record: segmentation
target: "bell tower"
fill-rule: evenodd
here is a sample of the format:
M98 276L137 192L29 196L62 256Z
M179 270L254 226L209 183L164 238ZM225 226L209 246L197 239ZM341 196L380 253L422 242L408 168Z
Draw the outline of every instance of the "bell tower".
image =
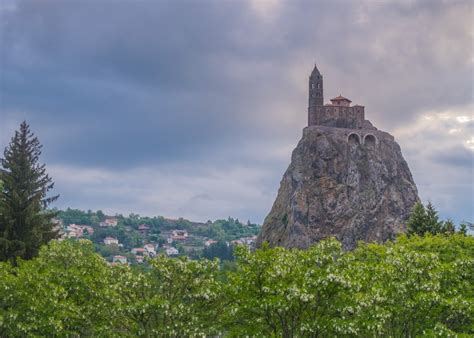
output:
M319 123L319 119L322 115L323 111L324 100L323 93L323 76L319 71L316 64L309 78L309 96L308 119L308 125L314 125Z

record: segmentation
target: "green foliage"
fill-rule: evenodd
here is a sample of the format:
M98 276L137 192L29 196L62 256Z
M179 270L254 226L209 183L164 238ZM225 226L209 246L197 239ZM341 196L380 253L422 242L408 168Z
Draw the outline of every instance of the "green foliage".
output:
M221 285L217 281L218 263L206 260L198 261L192 261L183 256L177 259L168 259L161 255L150 261L151 269L145 272L137 272L125 266L121 266L114 269L114 274L118 289L119 297L119 316L124 319L121 323L121 330L132 336L158 336L175 337L217 335L219 322L215 320L219 315L222 303Z
M236 248L236 262L223 262L220 268L217 260L190 260L185 257L172 259L161 256L149 260L149 266L140 268L124 265L111 266L97 254L89 241L53 241L41 249L38 257L27 261L20 260L16 266L6 262L0 263L0 336L137 336L178 337L201 336L308 337L405 337L428 336L474 336L474 237L456 233L449 235L401 236L396 241L385 244L361 244L352 252L342 252L340 243L333 239L324 240L307 250L262 247L254 252L240 246Z
M93 212L89 209L87 212L77 209L68 208L63 211L58 211L58 217L63 220L64 224L69 224L92 225L97 225L101 222L105 220L106 217L104 213L100 210Z
M265 247L252 253L242 246L236 249L238 270L230 275L230 281L227 292L231 299L227 308L225 320L232 335L239 336L245 335L266 337L271 336L326 336L335 330L333 326L337 321L343 295L340 291L347 287L345 281L335 274L337 263L342 254L340 243L334 240L329 240L320 243L307 251Z
M408 230L408 234L415 234L422 235L430 230L426 227L426 212L425 208L421 202L417 202L414 206L407 224Z
M418 235L422 236L426 234L430 234L434 235L439 234L451 234L455 232L455 226L452 220L440 221L439 219L438 212L430 201L425 208L421 202L417 202L413 208L407 224L408 235ZM463 222L460 226L459 232L465 235L467 234L467 227Z
M474 289L467 284L472 284L474 261L474 239L458 235L448 236L423 237L413 236L409 239L402 236L397 242L384 245L362 245L353 252L346 255L347 263L345 269L359 285L354 291L353 304L354 327L358 327L358 335L367 336L375 333L380 336L399 337L403 336L412 337L423 335L433 330L444 330L445 334L450 333L473 333L474 327L473 317L474 301Z
M241 223L238 219L234 219L230 217L226 220L217 220L214 222L208 222L208 227L196 229L196 234L202 236L214 239L220 241L230 241L238 239L244 237L248 237L253 236L258 234L260 229L256 224L252 224L249 222L245 225Z
M3 183L0 198L0 260L14 259L18 256L29 259L36 255L41 245L46 243L53 238L57 237L57 232L54 228L55 224L54 219L56 212L47 210L48 205L56 200L58 196L48 197L47 194L54 186L52 179L47 175L45 165L38 163L42 147L39 141L30 130L29 126L24 121L20 126L20 130L16 131L4 153L4 158L0 160L3 168L0 172L0 178Z
M5 264L0 269L3 273L0 283L0 336L53 336L58 334L65 335L99 335L107 333L110 328L109 313L115 298L113 289L109 287L111 283L111 271L104 259L94 253L91 243L86 241L76 242L62 242L52 241L49 245L42 248L37 258L29 261L20 261L17 267L12 268Z
M455 234L451 236L401 237L397 242L384 245L362 244L354 252L342 253L336 241L323 241L307 251L263 248L253 254L243 249L238 249L237 272L231 273L228 293L231 298L227 313L227 326L232 334L238 336L247 334L258 336L381 336L385 337L418 336L428 333L442 332L444 336L459 333L474 334L474 238Z
M212 259L217 258L223 261L224 260L232 260L234 259L233 254L233 246L229 245L226 242L220 241L212 244L205 248L204 248L202 256L204 258L212 260Z

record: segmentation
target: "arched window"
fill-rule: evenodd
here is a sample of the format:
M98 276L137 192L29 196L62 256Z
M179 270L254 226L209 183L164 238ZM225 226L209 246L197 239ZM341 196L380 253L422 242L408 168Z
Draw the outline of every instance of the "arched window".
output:
M321 83L318 83L317 86L318 89L322 88L321 87Z
M351 144L358 144L362 143L360 141L360 136L356 133L351 133L350 135L349 133L348 139L348 143Z
M364 138L364 145L366 145L368 147L375 147L377 143L377 140L375 136L371 134L366 134Z

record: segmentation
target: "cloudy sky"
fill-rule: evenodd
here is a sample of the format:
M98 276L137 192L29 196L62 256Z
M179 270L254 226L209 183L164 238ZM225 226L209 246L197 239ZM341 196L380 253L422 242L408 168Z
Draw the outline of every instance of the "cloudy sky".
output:
M473 68L474 6L473 1L360 1L198 0L179 1L85 0L29 1L1 0L0 8L0 148L4 148L21 121L26 118L44 146L42 159L56 182L55 191L62 195L56 206L103 210L109 213L179 216L201 221L231 216L260 223L270 209L281 179L307 120L307 79L315 61L324 75L325 99L341 94L366 107L366 116L379 128L395 136L410 167L423 201L432 200L444 217L473 222L474 188L473 180L474 138Z

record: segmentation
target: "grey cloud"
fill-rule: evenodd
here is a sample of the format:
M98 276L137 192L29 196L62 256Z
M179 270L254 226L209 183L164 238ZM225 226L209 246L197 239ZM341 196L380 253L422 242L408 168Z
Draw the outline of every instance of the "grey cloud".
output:
M30 1L17 1L16 10L0 11L2 59L0 121L2 134L12 134L11 123L26 118L45 145L45 160L56 165L124 171L139 167L173 167L178 172L173 178L177 180L197 169L204 162L209 169L243 166L269 169L260 186L266 197L276 193L278 182L290 156L265 156L276 149L290 149L295 145L306 122L307 76L316 60L325 77L325 99L340 93L367 107L367 115L376 125L389 131L411 123L423 112L465 105L472 101L472 42L470 34L470 15L474 5L469 1L403 1L399 2L347 1L282 1L267 18L252 8L249 1L139 1ZM464 155L458 154L451 165L461 164ZM259 205L261 218L270 206ZM113 197L104 197L104 203L113 203ZM442 161L443 157L433 157L426 161ZM71 197L71 203L79 203L81 199Z
M461 147L453 147L449 149L444 150L441 152L435 152L431 157L432 160L441 164L446 164L450 166L457 166L462 167L473 170L474 168L474 152L460 146Z

